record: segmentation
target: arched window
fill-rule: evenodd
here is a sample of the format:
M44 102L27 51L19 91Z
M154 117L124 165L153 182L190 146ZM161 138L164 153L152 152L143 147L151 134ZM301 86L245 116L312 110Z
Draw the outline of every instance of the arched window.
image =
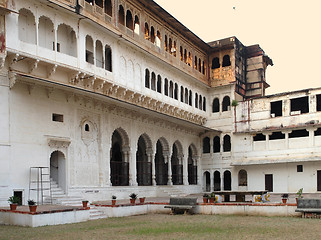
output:
M216 97L213 101L213 103L212 112L215 113L220 111L219 99L217 98Z
M231 190L231 172L228 170L227 169L224 173L223 177L224 179L224 190ZM229 201L229 196L225 196L225 201Z
M189 105L192 106L192 92L190 89L189 94Z
M145 86L146 88L150 88L150 73L148 69L146 69L145 72Z
M230 152L231 150L231 139L229 135L225 135L223 139L223 151L226 152Z
M158 75L157 78L157 92L161 93L162 92L161 89L162 84L162 80L160 75Z
M199 95L199 109L202 110L202 95Z
M18 24L19 30L18 34L19 38L19 40L24 42L32 44L36 44L36 27L35 18L32 12L31 11L24 8L19 10Z
M151 26L151 29L150 36L151 34L150 39L153 44L155 43L155 31L153 26Z
M106 45L105 48L105 70L112 72L112 51L110 47L111 46Z
M197 71L198 67L197 62L198 64L197 56L195 56L194 61L194 67Z
M178 85L179 84L175 83L174 90L174 99L178 100Z
M156 46L160 48L161 46L161 35L159 31L157 31L156 38Z
M173 52L174 57L176 57L177 48L176 45L176 41L174 41L174 49L173 47L171 51Z
M132 30L134 30L134 27L132 14L130 10L127 10L126 15L126 27Z
M198 95L199 94L195 93L195 107L198 108Z
M215 153L220 152L220 137L219 136L215 136L213 140L213 145L214 143L213 148L213 152Z
M183 49L181 45L180 48L180 60L183 61Z
M86 62L91 63L89 64L94 64L93 46L93 40L91 36L87 35L86 38L86 47L85 58Z
M153 72L152 71L151 78L151 89L155 91L156 89L156 74Z
M222 67L231 66L230 57L229 55L224 55L223 60Z
M124 9L122 5L119 5L118 18L119 24L124 25L125 25L125 16Z
M212 69L215 69L220 68L220 64L219 59L220 58L216 57L212 59Z
M172 40L173 39L169 38L169 42L168 49L170 54L172 54Z
M103 46L101 42L102 41L96 40L96 50L95 48L96 56L96 66L102 68L104 67L103 50Z
M239 171L238 176L238 180L239 186L247 186L247 171L243 169Z
M168 46L167 35L165 35L164 46L164 50L167 51L168 51Z
M204 139L203 137L203 153L210 153L210 138L209 137L205 137Z
M184 88L185 87L181 86L180 91L180 101L183 102L184 102Z
M206 69L205 62L203 60L202 65L202 72L205 76Z
M198 69L201 74L202 67L201 63L201 59L199 59Z
M190 52L188 52L188 65L191 66L192 64L192 56Z
M203 111L206 111L206 99L207 98L203 97Z
M90 130L89 124L85 124L85 131L87 132L91 131Z
M69 26L65 24L61 24L58 26L57 35L57 52L59 52L75 57L77 57L77 45L75 31Z
M184 61L187 65L187 51L188 50L184 49Z
M149 40L149 28L148 23L145 22L145 39L148 40Z
M111 0L105 0L105 10L104 10L107 15L112 16L112 5Z
M134 30L135 34L140 35L140 23L139 18L136 14L135 16L134 25Z
M174 91L173 83L174 82L170 81L169 94L170 97L173 98L173 89Z
M230 100L229 96L226 96L223 98L222 109L223 112L226 111L230 110Z
M167 97L168 95L168 80L169 79L165 78L164 88L164 92Z
M39 29L39 46L43 47L48 49L55 50L55 39L54 26L52 21L48 18L44 16L41 16L39 20L38 31Z
M185 88L185 101L184 101L187 105L188 103L188 90L189 89Z
M219 171L215 171L214 174L214 191L220 191L221 189L221 178L220 173Z

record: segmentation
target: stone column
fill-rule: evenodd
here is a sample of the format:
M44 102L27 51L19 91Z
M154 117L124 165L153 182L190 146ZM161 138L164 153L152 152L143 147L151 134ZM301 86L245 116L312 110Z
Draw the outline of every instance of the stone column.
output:
M185 185L189 185L188 180L188 151L187 154L183 155L181 158L181 159L183 166L183 184Z
M136 153L137 149L130 148L129 157L129 178L130 186L138 186L137 180L137 176L136 159Z
M282 131L283 134L285 134L285 149L288 149L289 147L289 135L290 131Z
M166 184L170 185L173 185L172 178L172 169L171 160L169 155L168 153L165 157L164 155L165 160L165 164L167 161L168 165L168 183Z
M107 145L107 154L106 152L107 160L105 161L106 165L105 164L106 168L106 185L108 186L112 186L111 179L111 170L110 166L111 156L112 158L111 153L111 143L110 143L108 144Z
M221 191L225 190L224 189L224 171L223 173L221 168L220 171L220 175L221 183L220 181L221 187Z
M193 161L195 161L195 165L197 166L197 173L196 171L197 176L196 181L197 179L197 185L200 185L201 183L201 177L202 173L201 175L200 157L198 156L197 156L193 158Z
M155 155L156 153L152 151L151 150L148 154L147 152L148 157L148 161L150 161L152 166L152 185L155 186L156 186L156 177L155 170L156 172L155 167Z

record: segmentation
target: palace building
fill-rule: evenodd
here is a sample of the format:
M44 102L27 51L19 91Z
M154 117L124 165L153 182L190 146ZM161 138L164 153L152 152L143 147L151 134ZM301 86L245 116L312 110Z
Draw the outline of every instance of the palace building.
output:
M119 198L127 198L130 193L134 192L141 196L151 197L189 194L217 190L267 190L273 192L295 192L299 189L313 193L321 190L321 122L321 89L309 89L266 96L265 89L269 87L265 75L268 66L272 66L273 62L259 45L244 46L235 36L207 43L202 40L152 0L0 0L0 205L7 205L8 196L20 196L24 204L31 198L37 201L65 204L74 199L107 200L114 194Z

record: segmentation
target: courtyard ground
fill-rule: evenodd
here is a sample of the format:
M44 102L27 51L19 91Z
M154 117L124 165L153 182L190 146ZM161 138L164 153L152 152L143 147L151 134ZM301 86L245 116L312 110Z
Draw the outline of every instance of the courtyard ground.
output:
M52 226L47 226L35 228L0 225L0 239L69 239L171 239L269 239L321 239L321 219L305 219L292 217L264 217L242 216L196 215L149 214L122 218L110 218L80 223Z

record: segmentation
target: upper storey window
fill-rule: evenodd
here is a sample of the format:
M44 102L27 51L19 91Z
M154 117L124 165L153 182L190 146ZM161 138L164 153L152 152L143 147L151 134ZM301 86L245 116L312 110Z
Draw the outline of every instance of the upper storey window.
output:
M309 101L308 96L304 96L306 97L295 98L290 100L291 110L291 114L294 115L292 114L308 113L309 111Z
M77 44L75 31L68 25L64 24L60 24L58 27L57 34L57 52L59 52L72 56L77 57Z
M154 44L155 42L155 31L153 26L151 26L150 37L151 42Z
M93 46L93 40L88 34L86 37L86 49L85 56L86 62L93 64L94 64Z
M223 62L222 67L231 66L230 57L229 55L224 55L223 60Z
M220 111L220 105L218 97L217 99L216 97L213 101L212 112L215 113Z
M112 72L112 51L110 47L111 46L106 45L105 48L105 70Z
M134 32L138 35L140 35L140 23L139 18L136 14L135 16L134 25Z
M48 18L44 16L41 16L39 20L38 30L39 38L39 46L43 47L48 49L55 50L55 41L54 26L52 21Z
M215 69L220 68L220 64L219 59L220 58L216 57L214 59L213 57L212 64L212 69Z
M124 9L122 5L119 5L118 18L119 24L124 25L125 25L125 16Z
M20 9L19 14L18 20L19 30L19 40L20 40L27 43L36 44L36 27L35 18L32 12L28 10L23 8L24 9Z
M103 8L103 0L95 0L95 5L99 6L99 7Z
M111 0L105 0L105 3L104 10L107 15L112 16L112 5Z
M229 96L226 96L223 98L222 109L223 112L226 111L230 110L230 100Z
M145 22L145 39L148 40L149 40L149 27L148 23Z
M96 66L102 68L103 68L104 63L103 54L103 46L101 42L102 41L96 40L96 47L95 51L96 55Z
M161 35L159 31L157 31L156 38L156 46L160 48L161 46Z
M127 9L126 16L126 27L132 30L134 30L133 19L131 12L128 10Z

